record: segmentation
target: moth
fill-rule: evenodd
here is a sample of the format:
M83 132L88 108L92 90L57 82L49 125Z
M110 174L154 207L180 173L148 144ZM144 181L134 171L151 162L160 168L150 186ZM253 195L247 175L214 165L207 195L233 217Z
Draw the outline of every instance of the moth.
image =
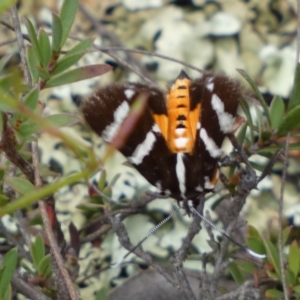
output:
M185 72L182 70L167 92L151 86L139 83L112 84L101 88L86 100L82 106L82 112L86 121L93 130L103 138L105 142L110 143L122 125L128 114L133 101L142 92L148 92L149 96L146 108L124 145L119 150L142 175L164 195L168 195L177 200L179 206L190 212L190 207L196 207L199 203L199 196L214 189L218 179L218 161L223 153L221 147L225 136L234 132L241 123L241 118L236 114L241 97L239 85L233 80L223 75L215 75L205 71L199 79L191 80Z

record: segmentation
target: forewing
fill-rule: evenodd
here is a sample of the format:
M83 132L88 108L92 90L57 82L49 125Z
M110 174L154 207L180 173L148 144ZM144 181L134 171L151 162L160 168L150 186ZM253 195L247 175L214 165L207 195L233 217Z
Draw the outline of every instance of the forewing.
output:
M94 131L99 134L108 144L117 133L128 114L133 100L142 92L149 92L148 104L144 112L137 122L124 145L119 149L122 154L126 156L133 166L152 184L164 190L171 179L172 166L170 167L172 156L161 133L159 128L154 121L153 114L160 115L166 115L165 101L163 93L158 89L139 84L125 83L127 84L116 84L110 85L99 90L83 102L82 112L86 121Z

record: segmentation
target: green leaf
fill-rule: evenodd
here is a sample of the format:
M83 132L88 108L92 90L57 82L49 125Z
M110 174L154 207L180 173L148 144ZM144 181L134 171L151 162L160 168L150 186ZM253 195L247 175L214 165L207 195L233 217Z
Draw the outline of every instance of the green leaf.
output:
M276 272L280 279L281 277L279 259L279 255L278 251L274 245L268 240L265 240L264 242L265 248L267 252L267 257L270 263L272 263L273 266Z
M56 115L51 115L44 118L52 125L52 126L57 128L69 125L78 121L78 117L70 114L54 114Z
M97 292L96 296L96 300L106 300L107 298L107 297L109 290L107 287L103 287Z
M6 64L10 59L12 56L12 54L7 54L3 56L0 60L0 73L2 72Z
M6 292L2 300L12 300L12 289L11 284L9 284L7 290L6 288Z
M44 118L45 120L49 121L49 126L52 126L56 128L66 126L73 123L78 121L77 117L74 116L69 114L58 114L54 115L51 115ZM18 130L17 129L17 134L21 137L27 137L33 134L33 133L37 133L41 131L42 127L36 122L30 119L27 119L21 123Z
M62 37L63 33L62 22L59 16L53 13L52 14L52 52L56 54L60 52L61 46Z
M51 277L50 276L52 272L51 262L51 258L49 254L41 258L40 262L39 260L38 269L37 267L38 271L39 275L40 275L45 278Z
M291 243L289 250L288 260L289 264L288 265L288 269L294 274L294 278L296 279L298 275L299 270L300 256L300 255L297 243L296 241L293 241L293 243Z
M60 46L62 47L64 44L68 36L75 18L78 6L78 0L64 0L59 15L62 22L62 24L63 32Z
M97 187L98 185L98 188L101 192L104 189L106 181L106 171L104 170L102 170L99 177Z
M247 243L250 249L255 252L259 254L266 254L266 250L263 243L260 239L253 237L251 237L247 239Z
M122 175L119 173L117 173L113 178L111 181L109 185L110 185L112 188L120 177Z
M68 84L87 79L102 75L106 73L111 70L111 66L110 65L102 64L98 64L96 65L91 65L74 69L60 74L52 77L48 80L45 87L47 88L52 87Z
M87 48L89 48L93 42L94 39L88 39L81 42L76 45L70 50L69 50L67 54L58 60L54 69L51 73L51 77L52 76L56 75L64 71L79 61L79 60L86 52Z
M38 60L33 49L33 47L29 46L28 46L26 50L27 61L28 65L32 80L34 84L38 82L39 76L39 74L36 68L36 67L38 64Z
M300 285L296 285L298 286L294 286L293 290L297 293L300 294Z
M37 88L33 88L26 96L24 99L24 105L31 109L33 111L34 111L38 103L39 97L39 89Z
M36 66L36 69L39 75L39 77L43 78L42 79L46 81L47 80L50 78L50 75L46 69L42 67L38 66Z
M260 235L258 231L254 226L250 225L248 225L248 233L249 237L257 238L257 239L261 240L261 239Z
M32 192L36 189L35 188L31 182L26 179L17 177L6 177L5 180L5 182L17 192L21 194L22 195Z
M13 5L16 4L17 0L1 0L0 3L0 14L1 14L7 10Z
M9 203L10 199L8 196L1 194L0 195L0 207L1 207Z
M0 89L0 111L5 112L9 112L14 110L17 109L18 105L19 105L18 100L13 97L12 96L12 95L5 90L1 88Z
M295 107L291 110L289 112L285 118L281 123L279 127L277 132L277 136L280 137L284 136L291 131L300 127L300 117L299 119L300 111L300 105Z
M41 261L45 256L45 247L43 239L40 235L38 235L33 243L31 244L30 251L33 262L37 270Z
M62 61L58 62L55 67L53 71L52 73L51 71L51 76L54 76L64 71L79 61L79 60L85 53L86 52L82 52L79 54L75 54L68 57Z
M16 248L14 248L7 252L3 259L2 264L2 266L6 266L2 274L0 281L0 299L3 299L6 293L9 286L9 284L13 276L17 263L18 253Z
M85 50L90 46L93 40L94 39L90 39L83 41L77 45L72 49L64 56L60 59L58 61L53 71L51 72L51 76L53 76L58 74L64 71L79 61L80 59L86 52ZM72 51L76 48L78 48L78 50L74 51ZM80 48L84 48L85 49L80 49Z
M240 261L238 265L239 269L241 269L241 270L250 274L253 274L253 272L256 268L253 263L245 261Z
M235 262L231 263L229 267L230 271L231 274L234 279L235 282L240 285L244 283L245 281L245 279L243 275L240 271Z
M0 208L0 217L10 213L28 206L34 203L40 199L50 195L57 191L57 190L61 188L79 181L86 178L92 174L96 169L91 168L89 169L85 169L80 172L70 175L66 177L63 177L50 184L44 186L39 189L26 194L12 202L11 202L5 206Z
M42 56L37 37L35 30L32 24L29 19L25 18L24 21L29 35L32 46L33 51L35 56L36 56L37 60L41 66L42 64Z
M276 298L283 299L284 294L282 294L284 293L280 291L275 289L269 289L265 292L265 296L268 298Z
M252 120L252 116L251 115L249 106L247 102L248 101L242 100L240 103L241 108L242 108L244 113L246 117L247 123L249 127L250 131L251 141L254 142L254 125Z
M65 56L61 59L61 61L70 56L75 55L73 54L78 54L82 52L84 53L92 44L94 40L94 38L89 38L87 39L82 41L75 45L73 48L69 50Z
M289 226L285 227L282 231L282 245L285 245L288 239L290 233L292 229L292 226Z
M300 64L298 63L296 67L294 81L293 87L289 103L288 104L288 112L300 105Z
M283 119L284 114L285 110L285 106L283 101L281 97L277 96L275 96L272 101L270 106L270 110L271 124L272 129L277 129L282 121Z
M42 29L41 29L39 33L39 46L41 50L42 60L42 66L46 69L50 61L51 53L51 48L49 38L46 32Z
M22 122L17 130L15 131L19 138L22 138L22 140L27 138L34 133L38 133L39 132L41 128L39 124L37 124L34 120L28 119Z
M263 108L263 110L267 118L269 126L271 124L271 120L268 107L266 102L263 96L260 92L256 85L249 75L248 76L247 72L241 69L237 69L237 70L244 78L249 84L252 88L261 104Z

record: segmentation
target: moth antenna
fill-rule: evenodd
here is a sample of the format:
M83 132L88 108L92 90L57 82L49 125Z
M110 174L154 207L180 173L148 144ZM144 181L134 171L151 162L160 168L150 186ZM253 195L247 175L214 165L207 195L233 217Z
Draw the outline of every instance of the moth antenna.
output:
M224 231L216 226L209 220L198 212L195 208L191 206L190 208L194 214L195 213L197 215L204 221L208 224L214 229L225 237L234 244L240 248L245 251L252 256L259 259L263 259L267 256L263 254L259 254L244 246L232 238Z
M127 257L137 249L142 243L158 229L173 217L180 209L179 205L171 214L154 227L150 230L148 234L135 246L129 251L116 263L110 266L112 268L117 268L126 258Z

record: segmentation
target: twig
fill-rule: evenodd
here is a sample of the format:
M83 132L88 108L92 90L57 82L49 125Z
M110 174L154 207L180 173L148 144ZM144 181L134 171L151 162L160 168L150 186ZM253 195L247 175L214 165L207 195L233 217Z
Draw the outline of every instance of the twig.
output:
M22 34L19 20L16 6L14 4L11 9L12 20L14 25L14 30L16 34L18 45L20 53L21 63L25 79L26 84L29 86L33 85L32 84L31 76L29 70L27 63L26 56L26 52L24 44L24 42Z
M252 298L250 299L261 299L258 289L253 288L247 286L253 286L254 284L253 280L248 280L244 282L243 285L234 291L228 293L224 295L217 297L216 296L216 300L227 300L236 299L240 300Z
M282 280L283 289L284 293L284 299L287 300L289 299L289 293L287 284L286 279L284 263L283 248L283 246L282 241L283 241L281 224L283 224L282 220L283 218L283 210L284 192L287 173L288 151L290 135L289 133L286 138L286 140L284 152L284 160L280 191L279 206L279 223L280 229L278 233L278 246L280 262L280 268Z
M39 207L43 221L43 222L48 239L50 243L50 247L56 263L67 288L70 296L72 300L77 300L78 297L73 287L73 285L69 275L66 269L65 270L64 262L62 258L51 227L46 208L45 203L41 200L39 200ZM39 160L37 143L32 141L32 155L33 163L35 174L35 187L38 188L42 186L42 182L41 178L39 174ZM59 278L57 278L58 287L60 285ZM65 294L65 291L61 291L61 295ZM64 299L67 299L65 295Z

